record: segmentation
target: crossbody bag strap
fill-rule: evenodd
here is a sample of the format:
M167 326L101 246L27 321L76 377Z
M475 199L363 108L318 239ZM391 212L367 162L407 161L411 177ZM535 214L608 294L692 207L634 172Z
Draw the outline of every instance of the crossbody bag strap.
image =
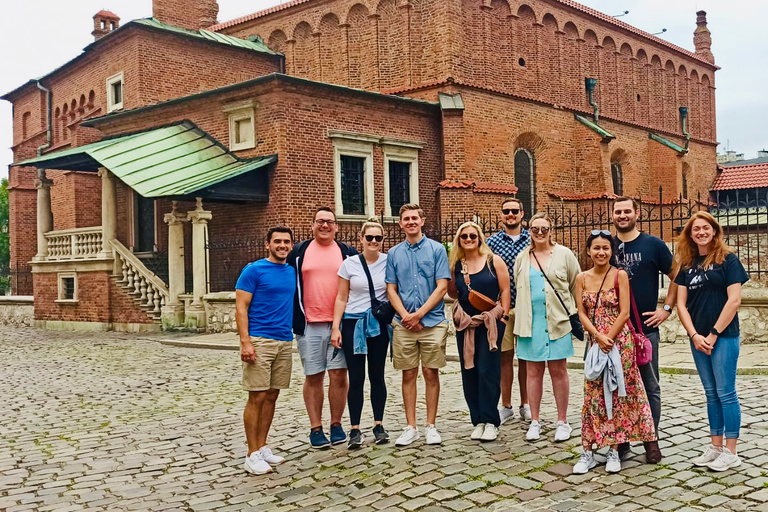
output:
M469 275L468 266L465 258L462 258L460 262L462 268L461 272L463 276L464 282L470 292L471 290L470 277Z
M630 287L629 292L630 303L632 318L628 322L630 330L634 334L642 331L642 327L641 320L634 298L631 288ZM620 293L618 281L618 270L617 272L615 282L615 289L618 298ZM634 320L634 325L632 321L632 320Z
M597 293L597 298L595 306L592 313L592 323L594 327L595 321L595 313L601 301L601 292L608 275L613 267L610 265L608 270L605 274L602 281Z
M359 258L360 258L361 264L367 278L369 289L369 291L372 307L375 302L375 295L373 283L371 275L366 261L363 254L358 254Z
M563 300L558 292L551 282L539 261L538 260L533 250L531 250L531 253L545 278L545 279L549 284L553 290L566 313L569 313L568 309L565 304Z

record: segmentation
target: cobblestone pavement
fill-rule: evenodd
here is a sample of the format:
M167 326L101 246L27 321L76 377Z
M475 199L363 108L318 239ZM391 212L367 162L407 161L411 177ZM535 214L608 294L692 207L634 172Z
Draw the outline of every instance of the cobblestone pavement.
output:
M692 467L689 460L701 452L707 435L703 390L696 375L663 375L662 465L644 465L641 446L619 474L608 475L601 466L584 476L570 475L579 447L579 419L582 379L580 372L571 370L571 423L575 427L572 440L561 444L552 443L554 411L548 380L545 387L543 440L531 445L524 440L525 427L518 419L503 426L497 442L482 444L468 440L471 427L461 391L458 363L450 363L442 373L442 391L438 426L443 435L443 446L425 446L422 440L403 450L389 445L373 446L370 434L363 449L351 452L344 445L322 452L310 452L307 442L308 425L302 399L300 362L295 357L293 387L280 395L270 445L289 460L269 476L249 476L241 470L245 450L241 419L245 396L239 387L240 365L236 352L173 347L118 333L64 333L2 328L0 342L0 510L177 510L370 511L393 510L713 510L768 511L768 376L738 376L738 389L743 407L742 467L719 474ZM389 398L385 422L394 438L403 424L398 373L388 369ZM371 428L369 407L364 412L364 429ZM417 417L423 423L424 409L420 402Z

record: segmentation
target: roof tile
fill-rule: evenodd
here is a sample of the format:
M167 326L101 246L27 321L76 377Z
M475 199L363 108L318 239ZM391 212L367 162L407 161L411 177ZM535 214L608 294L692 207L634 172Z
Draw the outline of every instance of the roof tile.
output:
M768 162L748 165L723 167L712 188L713 191L726 190L764 188L768 187Z
M487 193L493 193L516 194L519 188L510 184L503 184L488 182L476 182L474 188L474 192Z

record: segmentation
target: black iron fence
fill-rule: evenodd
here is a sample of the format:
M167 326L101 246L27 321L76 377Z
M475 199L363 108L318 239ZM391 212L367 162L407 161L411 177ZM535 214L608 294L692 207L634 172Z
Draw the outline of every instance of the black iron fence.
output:
M33 295L33 290L32 275L30 265L25 263L0 267L0 295Z
M726 242L734 249L752 278L764 281L768 280L768 194L734 194L724 197L685 199L664 199L663 189L659 188L659 198L640 201L640 219L637 224L640 230L663 239L674 251L674 240L694 212L704 210L713 214L724 228ZM610 198L597 200L561 202L549 205L546 210L553 220L555 241L573 249L584 267L588 266L585 250L586 238L593 229L613 229ZM208 241L209 263L209 285L211 291L231 291L243 267L248 263L267 256L264 242L267 226L253 236L222 240L212 239ZM458 228L463 223L470 220L478 223L487 237L502 228L500 212L467 212L448 216L437 223L428 218L424 230L427 236L448 245L452 242ZM336 239L358 247L360 222L350 223L340 222ZM385 252L405 238L397 222L383 222L384 232L383 248ZM295 240L304 240L312 237L310 226L294 229Z

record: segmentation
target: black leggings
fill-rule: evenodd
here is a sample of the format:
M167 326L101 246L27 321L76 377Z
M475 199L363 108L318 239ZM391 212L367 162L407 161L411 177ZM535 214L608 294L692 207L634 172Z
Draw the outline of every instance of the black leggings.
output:
M370 384L371 403L375 421L382 421L387 395L385 379L385 365L389 344L389 340L386 328L382 327L383 332L380 336L367 339L368 355L354 354L354 330L357 320L351 319L343 319L341 327L342 337L342 346L347 364L349 379L348 402L351 425L359 425L364 399L363 393L364 389L366 358L368 362L368 373Z

